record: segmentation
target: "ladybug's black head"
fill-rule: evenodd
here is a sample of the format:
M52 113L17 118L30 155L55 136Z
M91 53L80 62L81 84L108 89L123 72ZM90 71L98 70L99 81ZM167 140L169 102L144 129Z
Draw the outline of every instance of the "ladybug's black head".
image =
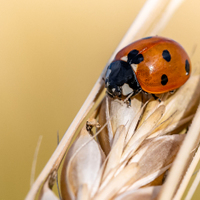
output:
M115 60L117 61L114 61L108 66L105 78L105 87L107 88L107 92L110 96L115 97L127 96L131 94L132 92L132 96L136 94L141 91L141 88L137 80L135 73L130 64L124 61L120 60Z

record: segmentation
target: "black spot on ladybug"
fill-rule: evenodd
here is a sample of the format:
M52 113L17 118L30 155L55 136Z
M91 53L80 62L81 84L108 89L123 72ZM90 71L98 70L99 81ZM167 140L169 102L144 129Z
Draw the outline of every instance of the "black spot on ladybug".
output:
M139 51L135 49L131 51L130 51L128 55L128 63L131 64L138 64L144 60L144 58L142 54L139 54Z
M167 75L163 74L161 77L161 83L162 85L166 85L168 81L168 79Z
M142 38L143 39L151 39L152 37L153 36L150 36Z
M171 56L168 50L164 50L162 53L163 58L168 62L171 60Z
M190 69L190 65L187 59L185 62L185 65L186 75L189 75Z

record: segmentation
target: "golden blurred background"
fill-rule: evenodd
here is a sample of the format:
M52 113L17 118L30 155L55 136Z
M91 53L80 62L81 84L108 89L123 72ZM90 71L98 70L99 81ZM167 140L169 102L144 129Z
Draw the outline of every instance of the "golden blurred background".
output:
M62 137L89 93L109 58L145 2L145 0L127 0L123 1L115 0L104 0L100 1L62 0L58 1L48 0L35 0L17 1L12 0L8 1L1 1L0 11L1 15L0 20L0 61L1 65L0 70L0 153L0 199L24 199L30 187L30 176L33 157L39 136L43 135L42 143L38 156L36 172L37 177L57 146L57 132ZM171 38L181 43L190 55L197 44L197 48L192 58L193 64L198 64L200 52L200 0L185 0L160 35Z

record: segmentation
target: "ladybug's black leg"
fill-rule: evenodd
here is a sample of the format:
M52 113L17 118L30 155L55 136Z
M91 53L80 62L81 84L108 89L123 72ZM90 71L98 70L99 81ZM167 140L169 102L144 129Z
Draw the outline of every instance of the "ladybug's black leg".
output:
M131 101L130 96L128 99L127 97L124 101L125 104L126 102L127 106L127 107L131 107Z
M156 101L158 98L155 94L154 94L151 95L153 96Z
M130 95L124 100L124 103L126 103L128 107L131 107L131 100L132 94L128 94Z
M159 101L160 103L161 101L161 99L154 94L151 95L155 98L154 99Z
M128 107L131 107L131 99L129 97L127 103L128 103Z

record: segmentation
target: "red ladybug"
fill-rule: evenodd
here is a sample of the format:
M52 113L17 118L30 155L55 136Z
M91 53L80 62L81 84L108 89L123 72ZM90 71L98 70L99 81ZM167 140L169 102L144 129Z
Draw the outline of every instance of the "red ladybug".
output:
M120 97L129 95L133 96L142 91L153 94L159 94L175 90L184 84L188 79L191 73L191 62L189 57L181 45L174 41L163 37L154 36L156 37L147 37L134 42L124 48L118 52L113 61L108 67L105 78L105 85L107 89L107 93L113 97Z

